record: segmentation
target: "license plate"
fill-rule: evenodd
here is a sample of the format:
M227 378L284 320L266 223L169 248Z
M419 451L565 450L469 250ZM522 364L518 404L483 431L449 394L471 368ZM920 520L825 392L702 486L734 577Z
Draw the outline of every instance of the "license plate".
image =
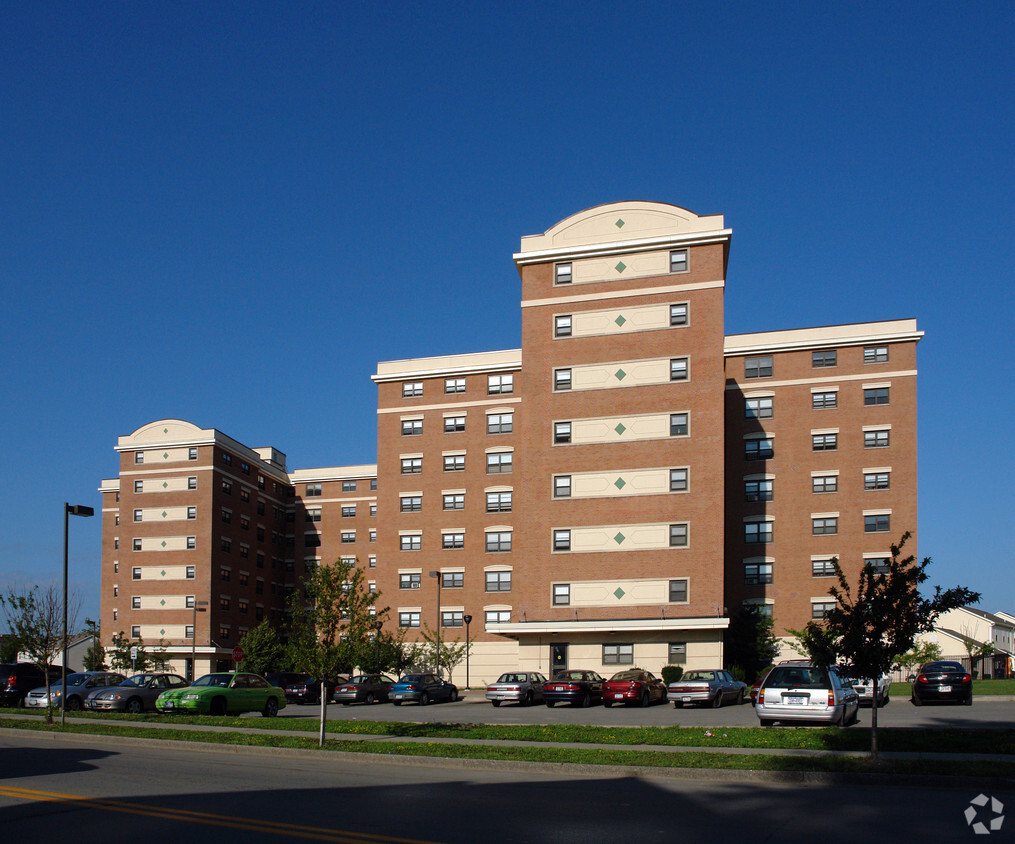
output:
M682 698L682 702L691 702L691 697L689 696L683 696Z
M403 698L403 694L395 694L391 696L394 699L399 700Z
M623 699L624 696L623 693L615 693L614 696L615 699Z
M175 705L173 701L167 701L163 706L167 709L173 709Z
M784 703L788 705L805 705L807 699L803 696L786 696L784 699Z
M561 686L556 686L552 688L555 691L565 691L565 688Z
M939 691L943 693L949 693L952 691L952 687L949 685L943 685L939 687Z

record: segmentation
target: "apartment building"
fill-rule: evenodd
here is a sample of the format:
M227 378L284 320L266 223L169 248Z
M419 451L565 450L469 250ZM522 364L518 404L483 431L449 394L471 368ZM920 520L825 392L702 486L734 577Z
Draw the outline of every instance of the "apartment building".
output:
M522 333L520 349L381 362L372 377L378 388L376 465L287 472L284 455L273 449L249 449L214 430L162 420L119 440L120 478L104 483L103 630L139 629L148 643L163 637L182 651L195 642L205 645L207 665L223 660L249 621L238 614L239 543L271 563L261 613L277 618L287 594L311 566L346 556L368 567L368 580L410 640L428 627L451 639L472 635L471 675L481 683L512 667L544 671L576 665L608 672L633 664L657 671L668 662L701 667L721 665L728 618L745 601L772 615L779 635L825 612L832 556L853 572L867 560L882 560L903 530L916 531L916 323L902 320L724 336L723 305L731 234L721 215L701 216L673 205L626 201L588 209L522 241L514 259L521 281ZM187 601L207 601L211 611L188 640ZM119 562L142 572L123 600ZM245 539L239 516L265 530L261 539ZM245 587L258 570L247 563Z

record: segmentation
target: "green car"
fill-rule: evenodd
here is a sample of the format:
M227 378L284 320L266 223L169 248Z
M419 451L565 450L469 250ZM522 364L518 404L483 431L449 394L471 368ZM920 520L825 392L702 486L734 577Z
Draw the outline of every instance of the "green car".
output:
M260 712L266 717L274 717L286 704L285 691L271 685L261 676L249 673L215 673L202 676L189 686L164 692L156 699L156 708L161 714L192 713L218 715L230 715L253 711Z

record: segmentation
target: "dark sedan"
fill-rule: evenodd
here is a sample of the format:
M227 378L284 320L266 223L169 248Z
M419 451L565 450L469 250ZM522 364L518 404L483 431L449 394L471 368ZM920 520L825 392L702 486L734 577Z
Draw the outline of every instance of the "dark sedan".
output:
M420 705L426 705L432 701L457 701L458 697L457 687L429 673L404 674L390 689L389 696L392 702L397 706L404 702L416 702Z
M602 701L602 690L604 679L595 671L567 669L557 672L552 680L543 685L543 698L547 707L552 707L559 702L569 703L573 706L584 707L590 706L593 701Z
M952 661L935 661L924 664L912 684L911 699L913 705L919 706L927 702L953 701L968 705L972 704L972 677L960 663Z
M389 691L395 683L394 679L382 674L365 674L352 677L346 682L336 686L333 696L334 701L347 705L361 702L369 705L378 702L387 702L389 698Z
M298 678L287 683L283 687L287 702L298 704L319 704L321 699L321 681L315 677L306 674L297 676ZM330 701L337 683L344 682L348 678L340 677L333 680L329 679L324 680L325 690L325 700Z
M635 668L618 672L602 685L603 705L610 708L614 702L627 704L634 703L645 707L656 701L665 700L667 692L665 683L650 672Z

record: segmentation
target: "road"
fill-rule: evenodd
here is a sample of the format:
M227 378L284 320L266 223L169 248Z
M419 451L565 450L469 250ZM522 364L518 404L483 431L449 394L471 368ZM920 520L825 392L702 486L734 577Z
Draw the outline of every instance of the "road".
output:
M0 827L8 841L67 840L156 844L168 842L315 840L345 842L554 842L711 842L749 837L755 842L846 844L927 840L942 842L977 840L963 815L980 789L871 784L773 783L761 778L726 782L631 776L613 768L590 774L517 765L467 768L424 761L402 764L374 757L364 762L344 754L146 745L123 739L2 732L0 736ZM1015 790L989 793L1015 813ZM983 840L1011 840L1010 827ZM973 822L993 816L981 810Z

